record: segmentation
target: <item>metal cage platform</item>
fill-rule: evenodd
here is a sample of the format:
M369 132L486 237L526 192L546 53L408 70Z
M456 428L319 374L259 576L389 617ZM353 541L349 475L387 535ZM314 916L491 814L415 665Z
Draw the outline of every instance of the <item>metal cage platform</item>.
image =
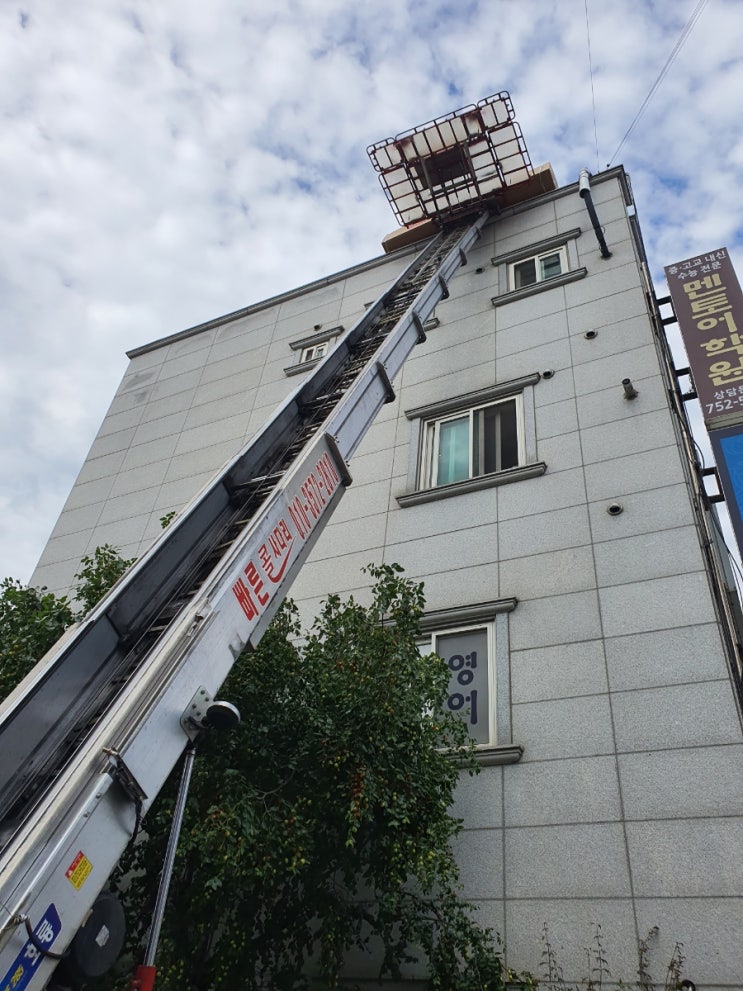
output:
M407 227L422 220L452 217L478 209L483 202L497 203L498 195L505 188L528 180L534 173L519 125L514 119L513 105L509 93L505 91L483 99L477 103L370 146L367 151L374 167L380 174L380 182L400 225Z

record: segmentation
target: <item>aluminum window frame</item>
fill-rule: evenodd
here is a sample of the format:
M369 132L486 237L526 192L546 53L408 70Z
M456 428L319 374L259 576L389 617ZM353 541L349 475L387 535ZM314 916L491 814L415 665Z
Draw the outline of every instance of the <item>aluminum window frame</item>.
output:
M513 741L512 731L509 614L518 606L517 598L509 597L485 602L428 611L420 619L419 648L425 652L436 652L434 645L437 637L488 628L489 743L474 742L475 754L479 764L485 766L518 763L523 753L523 746ZM452 759L457 759L456 754L452 754Z
M294 376L302 374L318 365L331 351L345 331L343 325L338 325L317 331L294 341L289 342L289 347L295 354L294 364L284 368L284 374L288 376Z
M488 712L487 740L480 742L475 740L475 748L489 748L498 744L497 695L496 634L496 619L465 624L457 624L432 630L419 639L418 643L422 653L435 653L444 661L448 660L437 650L437 642L440 638L478 632L484 630L486 635L487 653L487 690ZM462 710L462 717L466 716L468 711ZM450 687L453 670L450 669ZM455 693L449 692L449 699Z
M424 425L423 448L419 484L421 488L434 489L442 485L453 484L483 477L523 466L526 461L526 444L525 437L523 392L519 391L485 403L465 406L439 417L435 417L425 420ZM517 464L498 468L493 472L479 471L475 474L475 415L486 410L513 403L515 408ZM468 472L465 478L459 478L452 481L438 481L441 429L442 425L463 419L466 415L468 422ZM484 443L485 439L483 430L481 440L482 451L480 461L484 463Z
M408 453L408 470L403 490L394 495L400 508L408 508L428 502L460 495L543 475L547 469L546 463L537 460L536 419L534 388L541 379L540 373L535 373L499 383L474 392L435 401L425 405L405 410L405 416L411 423ZM522 412L519 441L523 446L520 451L521 462L518 467L472 477L454 483L425 487L425 472L427 424L471 408L485 406L497 400L514 398L517 394L521 396Z
M306 346L300 351L299 364L305 364L312 361L317 361L326 356L330 348L331 341L335 338L329 338L320 342Z
M491 298L492 306L497 307L524 299L532 295L570 284L586 277L588 273L587 269L580 264L577 242L581 234L581 228L574 228L523 247L511 250L491 258L491 263L497 270L497 295ZM515 266L535 257L553 254L560 248L564 248L567 254L566 269L562 273L517 289L512 288L512 270Z
M570 271L567 245L560 245L547 250L523 257L508 264L508 291L516 291L549 282L553 279L566 275ZM528 262L534 262L535 268L535 281L517 285L516 270ZM560 260L560 270L550 275L545 275L543 265L544 260L556 255Z

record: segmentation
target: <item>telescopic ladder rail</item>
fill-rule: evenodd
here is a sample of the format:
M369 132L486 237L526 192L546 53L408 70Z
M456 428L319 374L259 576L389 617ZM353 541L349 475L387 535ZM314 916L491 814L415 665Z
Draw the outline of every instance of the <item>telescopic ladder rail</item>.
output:
M486 213L448 227L424 249L282 405L264 427L167 528L157 542L73 632L67 634L0 707L0 979L8 967L33 967L23 988L42 989L55 962L37 953L21 922L26 918L49 938L48 948L57 953L68 945L124 849L141 814L148 809L189 740L183 718L194 698L213 697L241 651L257 644L350 480L347 463L382 405L394 397L391 383L414 346L426 337L422 329L488 218ZM141 807L134 809L131 794L141 797Z

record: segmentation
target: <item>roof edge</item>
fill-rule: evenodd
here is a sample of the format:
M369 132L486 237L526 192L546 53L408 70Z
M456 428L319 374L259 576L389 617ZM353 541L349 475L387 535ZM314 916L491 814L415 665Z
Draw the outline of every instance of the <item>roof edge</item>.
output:
M127 357L131 359L156 350L171 343L178 342L233 321L298 297L308 292L339 282L351 275L385 265L393 257L402 257L421 251L425 242L436 232L429 230L425 237L412 243L403 243L396 248L359 264L348 267L328 276L324 277L250 305L126 351ZM493 216L493 220L521 212L534 206L577 191L579 183L576 182L534 195L522 202L512 204ZM614 178L620 181L627 206L634 204L628 178L622 164L591 176L592 183L599 183ZM553 175L550 165L540 167Z
M324 277L215 318L136 347L125 352L127 357L131 359L160 348L166 345L183 340L235 320L255 313L323 287L339 282L351 275L385 265L390 260L390 254L382 254ZM401 258L421 250L421 243L403 246L392 254Z

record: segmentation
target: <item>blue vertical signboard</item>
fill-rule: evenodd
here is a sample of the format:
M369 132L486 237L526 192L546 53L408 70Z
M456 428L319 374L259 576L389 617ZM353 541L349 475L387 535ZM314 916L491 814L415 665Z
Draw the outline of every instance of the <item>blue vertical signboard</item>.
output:
M43 951L49 950L61 931L61 921L55 905L51 903L33 931L33 939L28 939L8 971L0 982L0 991L24 991L30 982L43 957Z
M709 431L710 438L727 505L738 547L743 551L743 424Z
M674 311L689 360L694 384L713 450L738 547L743 553L743 293L727 249L720 249L667 266L665 270Z

